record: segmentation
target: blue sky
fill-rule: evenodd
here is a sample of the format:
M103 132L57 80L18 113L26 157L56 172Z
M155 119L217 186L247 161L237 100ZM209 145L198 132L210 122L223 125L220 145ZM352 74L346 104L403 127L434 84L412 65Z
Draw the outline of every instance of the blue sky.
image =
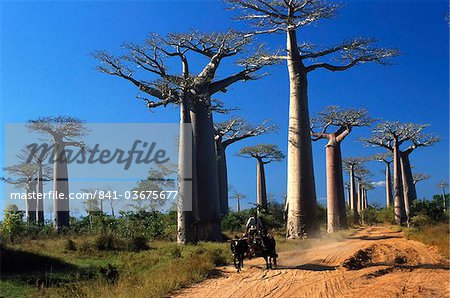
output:
M179 118L176 108L161 108L149 113L143 103L135 98L137 90L122 80L98 73L93 69L97 63L89 55L91 51L102 49L120 54L120 44L125 41L141 42L149 33L185 32L195 28L204 31L222 31L232 28L243 30L245 25L232 20L232 15L220 1L58 1L52 2L30 1L4 1L0 3L1 15L1 97L0 122L3 143L4 124L18 123L41 116L63 114L75 116L90 122L177 122ZM432 147L415 151L411 157L415 170L432 175L429 180L418 184L418 197L429 197L438 192L436 185L441 179L448 179L449 167L449 90L448 25L445 19L448 9L447 1L417 1L347 1L338 18L321 22L315 26L306 28L299 33L299 39L322 45L332 45L346 38L361 36L374 37L380 39L380 45L398 48L402 53L391 66L363 65L342 73L318 71L310 75L310 109L312 114L329 105L340 105L344 107L366 107L373 117L389 120L407 121L432 124L430 129L441 137L441 142ZM254 202L256 194L256 165L254 161L235 157L236 153L242 146L259 143L275 143L286 153L288 112L288 81L286 65L269 68L270 75L258 81L237 84L225 95L218 95L228 106L241 108L236 114L256 123L268 118L280 127L279 132L234 144L228 149L229 182L235 189L248 195L248 202ZM267 165L267 189L279 201L286 188L286 161ZM316 142L314 146L314 156L318 200L323 203L326 196L324 142ZM369 134L369 128L355 129L343 146L343 156L369 155L378 151L362 146L356 139ZM283 48L284 35L262 38L272 48ZM382 164L371 162L370 167L374 174L372 181L383 181ZM384 203L384 189L378 188L369 193L369 201ZM224 65L221 75L231 74L235 67ZM4 185L0 185L0 206L4 205ZM5 166L3 144L0 149L0 166ZM216 120L225 120L220 115Z

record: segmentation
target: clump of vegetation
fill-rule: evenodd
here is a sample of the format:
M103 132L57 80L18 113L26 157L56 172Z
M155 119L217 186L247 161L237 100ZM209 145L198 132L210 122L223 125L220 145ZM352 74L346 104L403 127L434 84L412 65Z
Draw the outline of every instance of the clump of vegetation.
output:
M119 241L116 236L112 233L105 233L107 234L102 234L97 237L95 241L95 244L98 250L105 251L110 251L119 249L120 245Z
M69 251L75 251L77 250L76 243L71 239L67 239L65 243L65 249Z

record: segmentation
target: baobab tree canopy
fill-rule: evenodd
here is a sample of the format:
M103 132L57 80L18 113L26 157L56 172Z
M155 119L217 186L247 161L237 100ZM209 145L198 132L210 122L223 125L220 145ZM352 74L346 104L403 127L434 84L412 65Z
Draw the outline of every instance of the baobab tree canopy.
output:
M235 82L249 80L257 78L253 73L264 67L275 62L264 50L262 46L258 46L246 57L241 56L250 48L253 39L231 30L224 33L203 33L195 31L190 33L168 34L165 38L153 33L142 44L126 43L122 46L126 53L124 56L115 56L105 51L96 51L92 55L102 63L97 67L98 71L123 78L138 87L140 91L152 97L152 99L139 95L137 97L144 100L149 108L180 103L182 94L187 90L192 97L209 105L211 98L202 98L202 86L209 86L208 93L212 95L218 92L226 92L227 88ZM234 61L242 70L222 79L215 80L218 68L223 59L236 56L240 57ZM190 71L187 56L193 52L208 59L208 63L206 63L199 73L195 74ZM180 59L184 65L186 73L182 74L179 70L171 71L168 66L170 58ZM153 74L153 78L147 76Z
M335 137L335 141L340 142L352 131L352 127L365 126L370 126L374 121L374 119L370 118L366 109L343 109L338 106L329 106L317 114L317 117L312 119L311 126L313 140L326 139L330 140L332 136ZM338 127L336 131L332 133L327 132L330 126ZM316 127L321 131L316 132L314 131Z
M276 145L270 144L258 144L260 145L249 146L242 148L239 152L239 156L255 158L262 161L264 163L269 163L275 161L280 161L284 159L284 154L278 149Z
M85 125L85 121L83 121L77 118L69 116L58 116L56 117L43 117L28 121L27 126L30 130L38 132L45 134L49 134L58 138L71 144L75 144L72 138L77 137L81 137L86 136L89 132Z

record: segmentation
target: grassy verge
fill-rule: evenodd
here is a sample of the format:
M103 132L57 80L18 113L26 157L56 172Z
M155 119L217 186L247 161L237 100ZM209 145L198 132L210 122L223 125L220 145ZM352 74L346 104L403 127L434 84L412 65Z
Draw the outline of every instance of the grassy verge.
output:
M139 252L117 251L100 251L89 245L89 238L74 239L76 250L67 250L64 239L28 240L18 244L10 245L2 251L3 258L0 291L2 297L118 297L160 297L172 291L202 280L217 266L226 264L230 262L230 254L228 244L224 243L201 243L197 245L178 246L174 243L161 241L151 243L151 247L147 250ZM16 264L13 260L23 260Z
M449 225L445 223L442 223L437 225L419 228L404 228L403 231L407 239L415 240L423 243L427 245L434 246L438 249L441 254L447 258L450 258L450 229Z

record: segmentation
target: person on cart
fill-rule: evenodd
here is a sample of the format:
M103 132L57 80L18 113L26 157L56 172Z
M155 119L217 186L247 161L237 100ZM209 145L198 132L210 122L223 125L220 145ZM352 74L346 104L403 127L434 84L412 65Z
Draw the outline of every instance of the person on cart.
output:
M260 218L258 216L256 211L254 214L254 215L249 218L246 224L246 228L247 234L249 238L253 238L257 235L258 235L261 230L263 230L264 227L262 222Z

